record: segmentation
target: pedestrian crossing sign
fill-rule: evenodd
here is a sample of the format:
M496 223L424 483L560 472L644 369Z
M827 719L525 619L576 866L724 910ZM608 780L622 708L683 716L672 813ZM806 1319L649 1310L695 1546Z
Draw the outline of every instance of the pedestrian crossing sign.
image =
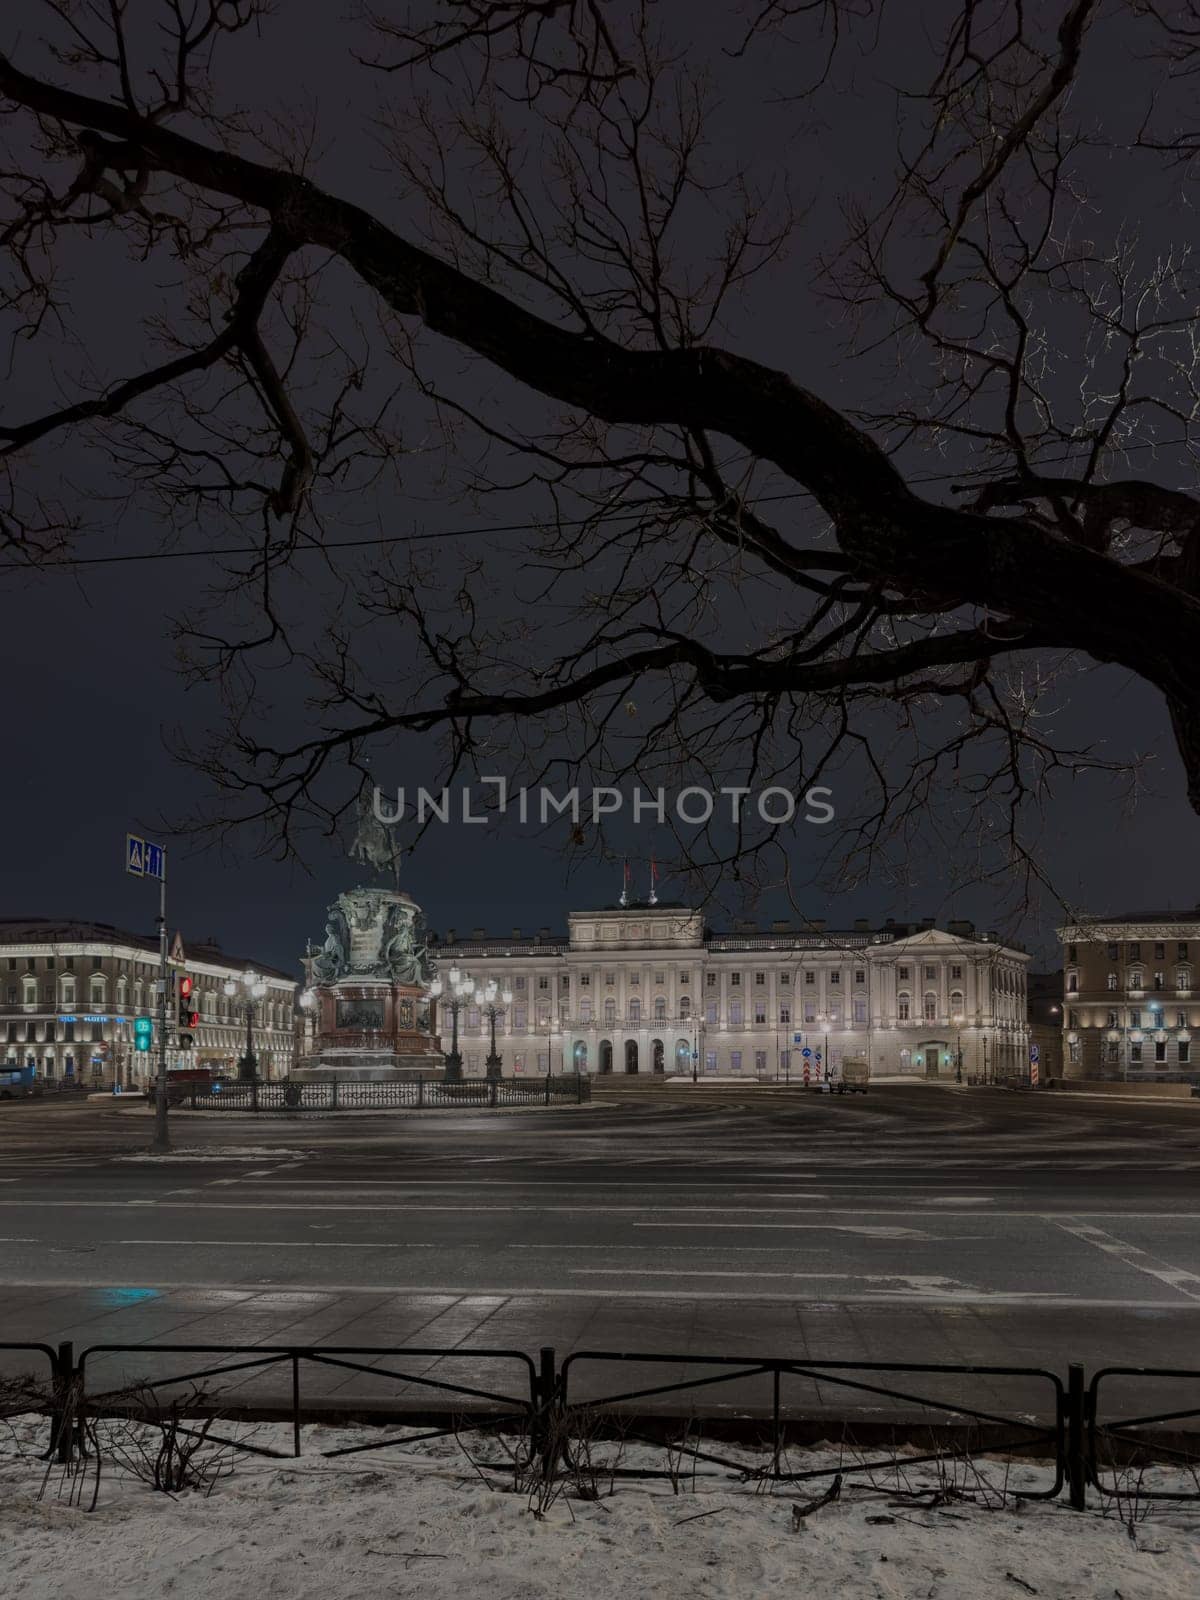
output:
M146 842L142 837L126 834L126 870L134 875L145 876L145 860Z

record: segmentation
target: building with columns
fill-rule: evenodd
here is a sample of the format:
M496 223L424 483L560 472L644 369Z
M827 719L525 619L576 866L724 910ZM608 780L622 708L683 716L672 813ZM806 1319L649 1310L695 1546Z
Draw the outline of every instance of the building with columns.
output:
M131 933L104 923L47 918L0 919L0 1062L17 1067L33 1066L36 1076L46 1082L118 1082L124 1087L141 1088L157 1070L157 1055L134 1050L134 1019L148 1015L158 1028L157 989L159 957L157 936ZM232 1075L245 1048L246 1016L241 980L250 963L206 943L187 947L184 962L172 970L192 976L194 1007L200 1015L193 1049L168 1049L169 1067L200 1066ZM294 1061L296 979L268 967L256 966L266 992L255 1004L254 1043L261 1077L286 1077ZM239 985L239 995L226 997L223 985L231 980Z
M454 930L429 944L443 980L455 966L483 985L490 979L513 997L496 1029L504 1076L544 1075L548 1072L645 1073L783 1078L800 1073L804 1047L838 1067L847 1056L866 1058L874 1075L954 1076L960 1063L963 1075L999 1080L1028 1074L1027 954L963 923L870 926L864 920L845 932L826 932L820 922L762 928L739 922L731 932L709 931L702 912L682 906L644 903L569 913L567 933L491 935L478 928L465 939ZM487 1018L470 1005L460 1014L459 1039L465 1076L484 1076L489 1043Z
M1057 930L1063 947L1062 1029L1064 1077L1170 1081L1175 1078L1199 1082L1200 1067L1191 1046L1200 1038L1200 992L1195 975L1200 964L1200 907L1189 911L1140 912L1080 919Z

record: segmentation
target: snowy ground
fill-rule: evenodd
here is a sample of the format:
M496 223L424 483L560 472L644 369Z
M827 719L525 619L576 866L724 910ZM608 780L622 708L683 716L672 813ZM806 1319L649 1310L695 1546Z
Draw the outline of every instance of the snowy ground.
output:
M853 1596L965 1600L1036 1594L1063 1600L1193 1600L1200 1592L1200 1507L1134 1508L1134 1538L1120 1519L1130 1503L1076 1514L1063 1503L1022 1502L1015 1491L1045 1478L1044 1467L985 1462L969 1482L976 1499L952 1498L939 1509L897 1496L897 1478L877 1477L875 1489L847 1484L840 1498L797 1517L829 1481L779 1486L766 1493L732 1479L683 1479L677 1487L584 1475L600 1492L596 1500L569 1489L540 1510L509 1474L481 1474L467 1454L502 1456L496 1441L442 1440L327 1461L317 1452L380 1437L369 1430L304 1429L304 1456L293 1462L241 1456L207 1495L191 1491L172 1498L106 1466L93 1513L69 1503L79 1489L90 1504L93 1480L64 1485L58 1467L48 1474L34 1454L47 1437L44 1420L0 1424L0 1591L7 1600L269 1600L368 1600L399 1595L451 1600L638 1600L647 1595L674 1597ZM274 1425L242 1429L242 1438L290 1450L290 1429ZM908 1488L939 1485L937 1469L919 1466L903 1474ZM818 1452L796 1452L792 1470L832 1460ZM627 1446L624 1464L648 1459L646 1447ZM618 1445L593 1447L610 1458Z

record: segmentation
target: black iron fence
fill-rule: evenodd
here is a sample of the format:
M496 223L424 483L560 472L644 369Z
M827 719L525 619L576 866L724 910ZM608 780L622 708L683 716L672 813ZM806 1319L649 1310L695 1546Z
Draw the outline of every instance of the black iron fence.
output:
M184 1085L171 1089L172 1103L191 1109L292 1113L408 1108L417 1109L453 1109L584 1103L591 1099L591 1079L585 1075L572 1075L511 1079L466 1079L454 1081L420 1078L391 1081L336 1079L303 1083L293 1080Z
M359 1376L390 1390L382 1407L358 1397L332 1409L385 1422L377 1439L319 1452L334 1457L482 1430L520 1436L527 1464L544 1481L578 1470L581 1442L610 1438L659 1448L662 1456L605 1466L606 1478L678 1478L684 1460L690 1475L728 1475L747 1481L794 1483L838 1474L851 1479L996 1456L1046 1464L1043 1482L1022 1484L1020 1497L1051 1499L1067 1491L1072 1507L1085 1509L1089 1485L1105 1497L1200 1501L1200 1370L1108 1367L1086 1382L1083 1367L1072 1363L1065 1379L1046 1368L897 1363L827 1362L806 1359L584 1350L558 1363L555 1352L483 1348L183 1344L93 1345L77 1356L69 1343L0 1344L0 1354L30 1358L29 1384L9 1390L9 1408L26 1405L35 1388L50 1428L45 1455L67 1463L83 1448L89 1419L121 1418L153 1423L170 1413L174 1429L196 1433L180 1423L180 1390L207 1441L260 1456L301 1455L303 1423L330 1420L330 1394L313 1397L312 1374ZM211 1432L213 1418L288 1420L292 1450ZM838 1439L819 1466L789 1453L799 1444ZM738 1459L722 1442L732 1439L751 1443ZM274 1389L245 1387L263 1376L280 1379ZM698 1402L715 1392L725 1407L706 1410ZM858 1410L830 1403L830 1397L854 1398ZM622 1385L617 1374L638 1374Z

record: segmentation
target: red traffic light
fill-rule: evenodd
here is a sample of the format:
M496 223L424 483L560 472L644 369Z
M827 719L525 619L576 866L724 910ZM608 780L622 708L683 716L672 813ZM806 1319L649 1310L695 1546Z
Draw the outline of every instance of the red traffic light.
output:
M181 999L189 997L192 993L193 987L193 981L190 976L182 975L179 980L179 995Z

